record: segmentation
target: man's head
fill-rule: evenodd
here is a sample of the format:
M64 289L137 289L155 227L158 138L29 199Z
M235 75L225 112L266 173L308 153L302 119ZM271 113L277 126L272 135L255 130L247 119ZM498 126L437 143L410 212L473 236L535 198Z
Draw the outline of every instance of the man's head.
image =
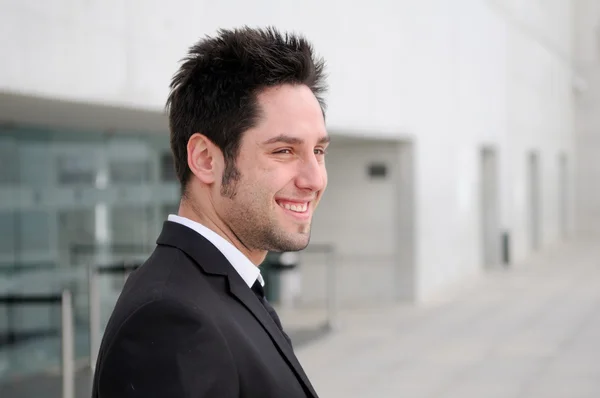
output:
M324 155L328 140L324 119L324 102L321 95L325 90L322 60L315 58L311 45L303 37L281 34L274 29L243 29L221 30L218 36L204 39L194 45L173 79L167 105L170 120L171 142L177 175L182 187L183 203L193 209L195 215L212 224L232 240L236 240L249 251L288 251L301 250L308 244L312 214L327 184Z

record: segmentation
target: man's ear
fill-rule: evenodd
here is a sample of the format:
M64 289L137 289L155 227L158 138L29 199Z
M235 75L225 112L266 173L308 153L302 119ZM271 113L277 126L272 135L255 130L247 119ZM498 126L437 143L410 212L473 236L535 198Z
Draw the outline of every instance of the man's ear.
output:
M205 184L211 184L220 178L218 175L221 171L219 166L220 152L218 148L205 136L199 133L195 133L189 138L187 146L187 150L188 166L193 174L202 182Z

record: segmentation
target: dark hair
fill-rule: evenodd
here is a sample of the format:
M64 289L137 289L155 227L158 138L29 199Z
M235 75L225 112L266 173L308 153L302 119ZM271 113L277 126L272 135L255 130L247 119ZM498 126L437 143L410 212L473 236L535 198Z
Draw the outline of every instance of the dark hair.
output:
M191 47L180 68L174 76L170 85L171 90L166 105L169 118L171 147L174 157L176 173L184 196L191 172L187 163L187 144L190 137L199 131L223 151L226 164L223 185L238 174L235 165L242 133L256 125L260 114L256 96L266 88L283 84L300 84L309 86L325 112L325 103L321 95L326 89L324 82L324 60L315 57L312 46L304 37L288 33L282 34L272 27L261 29L244 27L230 30L220 29L216 37L206 37Z

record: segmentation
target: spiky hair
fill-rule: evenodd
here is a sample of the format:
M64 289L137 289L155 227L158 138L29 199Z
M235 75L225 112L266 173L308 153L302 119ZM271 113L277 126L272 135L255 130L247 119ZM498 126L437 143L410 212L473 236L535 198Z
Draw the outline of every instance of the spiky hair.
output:
M214 37L207 36L192 46L172 80L166 107L169 118L171 148L174 156L176 172L184 193L191 172L187 164L187 142L194 133L200 132L221 149L230 170L236 159L242 134L257 123L260 112L256 96L266 88L284 84L299 84L309 86L325 114L326 105L322 95L326 90L323 60L315 56L312 45L302 36L290 33L281 33L273 27L261 28L242 27L234 29L220 29Z

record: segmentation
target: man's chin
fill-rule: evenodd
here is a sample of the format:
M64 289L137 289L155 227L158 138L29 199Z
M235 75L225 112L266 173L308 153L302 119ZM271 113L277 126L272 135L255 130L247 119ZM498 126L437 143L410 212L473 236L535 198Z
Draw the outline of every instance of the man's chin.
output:
M307 233L302 233L288 234L286 238L279 241L277 246L277 250L273 250L271 251L283 252L287 252L300 251L304 249L309 245L310 239L310 228Z

